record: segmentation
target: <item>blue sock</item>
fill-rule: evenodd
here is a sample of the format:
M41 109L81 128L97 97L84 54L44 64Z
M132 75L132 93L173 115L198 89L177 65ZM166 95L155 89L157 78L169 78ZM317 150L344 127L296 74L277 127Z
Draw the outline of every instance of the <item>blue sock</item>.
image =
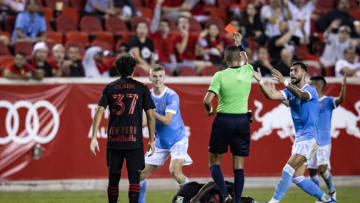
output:
M275 191L273 195L273 198L277 200L281 200L284 194L286 193L290 186L292 180L293 174L294 176L295 171L290 165L286 164L283 169L282 176L280 181L276 187Z
M147 182L148 181L144 180L140 182L140 188L139 199L139 203L145 203L145 198L146 188Z
M234 203L240 203L241 201L241 196L243 191L244 183L244 170L242 169L235 169L234 172L234 193L235 191Z
M220 191L223 198L226 198L229 194L226 187L223 175L221 169L219 165L212 165L210 168L211 174L213 179Z
M311 176L310 178L316 185L320 186L320 184L319 180L318 175L314 175L316 176Z
M323 178L327 186L328 190L329 193L333 193L335 190L334 184L333 183L331 174L328 168L324 174L322 174L322 178Z
M310 195L317 197L319 199L321 199L323 197L324 193L314 182L308 179L307 179L303 176L299 176L295 178L294 177L293 182L303 190Z

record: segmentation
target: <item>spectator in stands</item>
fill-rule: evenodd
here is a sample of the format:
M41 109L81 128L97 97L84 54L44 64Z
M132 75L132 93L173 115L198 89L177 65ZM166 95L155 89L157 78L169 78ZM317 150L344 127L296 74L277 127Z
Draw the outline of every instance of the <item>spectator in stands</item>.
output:
M189 18L185 17L186 16L181 16L177 21L177 27L180 32L180 34L175 34L174 39L175 47L177 58L178 64L177 62L178 69L185 66L194 68L199 74L203 68L207 66L212 66L211 62L204 61L200 61L196 60L196 57L201 57L202 55L201 50L199 50L199 46L196 46L200 37L196 34L191 34L189 31L190 26L189 22Z
M337 3L337 8L329 12L318 19L317 24L319 30L323 32L328 29L329 26L333 25L334 21L338 21L337 24L340 25L345 25L351 28L352 32L354 29L354 24L353 26L354 19L349 13L350 5L348 0L339 0L338 5Z
M138 62L138 66L140 67L147 72L149 72L151 65L155 65L154 51L155 51L153 42L150 38L146 37L148 36L148 26L146 22L139 22L135 27L135 35L128 43L129 48L131 53L137 61Z
M57 44L53 46L52 51L52 57L49 61L53 69L56 73L55 72L55 76L59 77L65 75L69 75L70 71L69 72L69 67L71 63L70 61L66 60L65 59L65 49L63 45L61 44Z
M190 17L193 10L200 1L200 0L164 0L164 2L162 5L163 17L171 18L171 19L175 21L176 20L181 16ZM209 5L215 5L216 1L217 0L201 0L201 2L201 3ZM202 15L201 17L196 20L202 21L205 19Z
M103 60L103 50L99 47L92 47L88 49L87 48L83 61L83 65L85 72L85 76L88 77L94 78L99 77L109 77L109 72L110 66L108 67L104 65Z
M114 0L114 10L115 12L122 20L126 21L130 21L131 17L137 16L137 11L132 1L130 0Z
M220 36L220 30L218 25L216 24L209 24L206 30L205 30L200 34L200 38L198 46L200 46L200 48L199 48L204 60L209 61L216 65L221 65L223 61L223 56L225 48L227 44L226 40L224 37Z
M281 50L280 56L280 60L276 62L277 61L273 62L273 67L279 71L280 71L283 76L290 76L290 68L292 64L293 58L293 56L292 51L286 48L285 48Z
M38 13L38 8L37 1L35 0L27 0L26 3L26 10L22 12L19 13L16 19L15 27L12 36L12 41L28 41L32 42L45 41L46 23L44 16Z
M242 26L240 22L241 20L237 18L231 18L229 24L230 24L235 27L238 32L244 36L246 34L246 28L243 26ZM227 31L226 36L227 43L228 45L233 44L233 40L232 42L233 36L229 33ZM247 51L248 46L249 46L247 41L246 41L245 37L243 37L242 40L242 45L246 50Z
M4 26L5 21L9 20L9 16L13 16L16 17L16 15L20 12L24 10L25 6L25 1L11 0L0 0L0 20L1 26ZM9 38L8 41L10 40Z
M263 6L261 10L261 18L262 22L266 25L265 33L268 37L272 37L280 34L279 26L280 22L281 22L285 20L291 20L292 18L291 13L289 10L288 4L288 0L283 0L283 2L280 0L270 0L270 4L268 5Z
M300 28L304 33L304 22L297 22L293 28L289 29L289 26L288 21L284 21L280 22L280 35L277 35L273 37L269 40L269 45L268 49L271 57L274 62L276 63L280 58L280 54L282 49L286 48L290 50L295 57L296 53L296 46L300 45L301 44L307 44L309 43L309 39L308 37L304 35L304 37L300 38L296 36L294 36L294 32L298 29Z
M116 15L116 10L115 12L114 4L113 0L87 0L84 11L85 15L90 15L98 17L102 22L107 18L110 16Z
M335 71L336 77L343 77L344 73L345 75L345 72L348 77L353 77L360 78L360 64L358 61L358 56L357 56L354 48L348 47L350 48L345 49L344 54L344 59L342 59L338 60L335 67Z
M69 64L68 68L69 68L68 76L71 77L84 77L85 75L84 67L83 66L80 55L80 49L78 46L72 45L70 46L69 47L67 53L67 57Z
M252 38L257 41L261 44L265 44L266 38L265 33L264 35L264 30L260 17L257 13L255 6L256 5L252 3L248 3L245 10L242 14L241 18L240 23L245 29L243 35L244 33L245 38L251 37Z
M350 39L350 35L351 29L347 26L341 26L337 34L332 31L338 26L340 22L338 21L333 21L324 34L324 36L326 44L324 51L320 59L321 64L326 68L334 66L337 61L344 58L344 52L350 45L351 44Z
M158 63L162 65L168 69L172 72L175 72L177 64L175 53L175 46L173 40L174 39L173 35L170 31L170 23L169 19L165 18L161 18L161 5L164 0L157 0L157 1L151 26L151 38L154 43L154 47L157 55L157 59Z
M296 23L296 22L301 21L299 22L304 22L304 31L300 28L295 31L294 35L300 38L304 38L304 35L308 37L310 36L310 28L311 18L312 14L315 9L318 0L309 0L306 4L306 0L294 0L293 4L290 0L288 3L289 9L291 13L292 17L292 18L289 22L290 27L294 27Z
M261 72L263 76L267 77L271 77L271 70L274 68L271 63L271 59L269 58L269 54L267 48L265 47L259 47L258 52L258 59L253 63L253 67L255 68L259 67Z
M28 63L37 69L44 71L44 76L47 77L59 76L59 74L60 72L52 68L51 64L47 62L48 48L44 42L37 42L33 48L32 56L33 56L31 61Z
M14 62L5 67L3 74L4 77L9 79L28 80L32 78L38 80L42 80L44 75L44 73L42 70L38 70L32 66L28 64L27 63L25 54L19 52L17 53L16 53L14 58Z

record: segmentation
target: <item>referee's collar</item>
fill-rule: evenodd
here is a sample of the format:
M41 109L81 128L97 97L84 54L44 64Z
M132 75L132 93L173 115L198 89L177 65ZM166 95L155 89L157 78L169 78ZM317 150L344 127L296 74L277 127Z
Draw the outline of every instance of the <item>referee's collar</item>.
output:
M241 66L230 66L232 67L228 67L234 69L241 68Z

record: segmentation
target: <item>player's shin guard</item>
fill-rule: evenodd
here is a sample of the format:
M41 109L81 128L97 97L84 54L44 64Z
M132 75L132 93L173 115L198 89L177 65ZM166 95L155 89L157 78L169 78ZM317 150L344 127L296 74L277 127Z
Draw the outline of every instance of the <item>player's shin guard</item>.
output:
M139 201L137 202L141 203L145 203L145 197L147 182L148 181L144 180L140 182L140 188Z
M128 195L129 199L129 203L138 203L139 199L140 186L139 181L140 183L140 173L137 171L128 171L129 187Z
M235 193L234 198L234 203L240 203L241 201L241 196L243 191L244 183L244 170L242 169L235 169L234 172L234 189Z
M109 182L107 190L108 195L108 199L109 203L117 203L118 199L119 190L118 187L120 179L120 173L110 173L109 176Z
M332 177L331 173L330 172L328 168L325 172L326 173L321 174L321 175L325 182L327 186L328 190L329 193L333 193L335 190L335 188L333 184Z
M290 165L286 164L283 169L282 176L280 181L277 186L273 195L273 198L276 200L281 200L283 196L287 191L290 186L292 180L293 174L294 176L295 171Z
M316 176L310 176L311 181L313 181L316 185L320 186L320 182L319 181L318 175L314 175Z
M294 178L293 177L293 182L298 186L304 191L310 195L317 197L319 199L321 199L323 197L324 193L314 182L308 179L307 179L303 176L299 176Z
M211 174L213 179L220 191L224 199L226 198L229 194L226 187L224 179L223 174L219 165L212 165L210 168Z

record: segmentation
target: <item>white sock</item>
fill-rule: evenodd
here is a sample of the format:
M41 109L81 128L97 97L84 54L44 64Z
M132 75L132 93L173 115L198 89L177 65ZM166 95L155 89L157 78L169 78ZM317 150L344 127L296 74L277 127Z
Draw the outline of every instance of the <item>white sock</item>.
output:
M279 203L280 201L273 198L267 203Z

